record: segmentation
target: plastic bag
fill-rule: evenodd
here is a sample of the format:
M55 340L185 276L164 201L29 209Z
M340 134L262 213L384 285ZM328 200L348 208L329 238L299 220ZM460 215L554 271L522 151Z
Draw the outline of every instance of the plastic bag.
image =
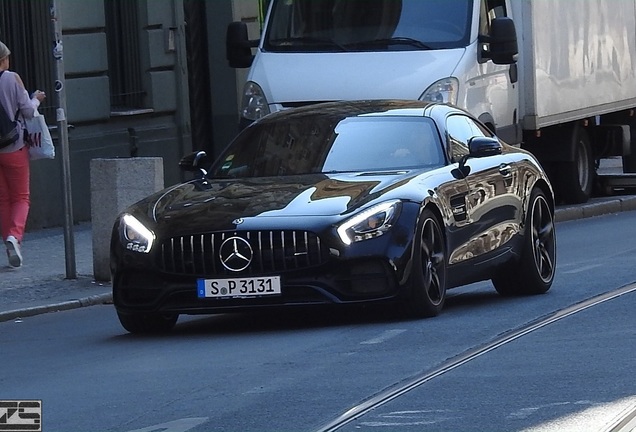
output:
M55 159L55 150L49 130L44 117L40 113L36 111L35 116L31 119L26 119L26 127L24 139L29 151L30 160L49 159Z

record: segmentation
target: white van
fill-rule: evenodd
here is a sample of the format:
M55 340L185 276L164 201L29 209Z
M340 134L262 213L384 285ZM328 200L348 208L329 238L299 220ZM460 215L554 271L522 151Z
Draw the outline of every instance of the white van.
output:
M636 0L568 1L507 0L271 0L260 41L248 41L246 24L237 21L228 27L227 54L231 67L250 67L240 109L242 127L271 112L324 101L391 98L449 102L469 111L510 144L520 144L534 152L550 172L559 196L566 202L585 202L592 192L596 158L622 154L636 172L636 157L629 157L636 138L630 140L624 129L636 128L636 122L629 111L636 106L636 75L626 70L612 71L630 59L636 63ZM619 66L592 61L591 65L575 63L579 50L602 59L618 56ZM567 94L567 99L558 97L564 83L578 87ZM555 52L566 59L555 61Z

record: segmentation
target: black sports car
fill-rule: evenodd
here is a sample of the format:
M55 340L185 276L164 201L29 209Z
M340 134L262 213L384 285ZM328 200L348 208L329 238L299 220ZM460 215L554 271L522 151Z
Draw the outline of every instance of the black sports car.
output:
M551 288L555 270L556 246L553 191L543 169L531 154L502 143L490 130L469 114L452 106L411 101L361 101L326 103L271 114L242 131L213 163L203 151L183 157L179 166L195 173L193 179L158 192L128 208L115 222L111 243L111 262L114 302L122 326L130 332L168 331L175 325L179 314L206 314L279 306L398 301L411 316L426 317L436 316L443 307L447 289L490 278L501 295L542 294Z

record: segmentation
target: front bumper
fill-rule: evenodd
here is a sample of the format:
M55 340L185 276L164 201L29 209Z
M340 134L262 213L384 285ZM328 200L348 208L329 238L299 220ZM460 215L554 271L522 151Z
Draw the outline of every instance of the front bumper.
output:
M198 298L197 293L197 278L171 275L139 270L124 270L114 272L113 287L114 304L119 312L165 312L185 314L197 314L226 312L277 306L289 306L331 304L346 304L387 300L399 297L400 291L395 272L386 260L375 258L333 263L328 263L315 269L281 274L282 295L241 298Z

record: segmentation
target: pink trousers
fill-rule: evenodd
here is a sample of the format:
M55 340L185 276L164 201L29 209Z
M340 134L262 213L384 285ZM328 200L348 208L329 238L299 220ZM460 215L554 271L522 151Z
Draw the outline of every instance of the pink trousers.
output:
M0 153L0 227L3 241L12 235L21 243L24 233L28 214L30 206L30 184L29 157L27 147L21 149L10 153Z

